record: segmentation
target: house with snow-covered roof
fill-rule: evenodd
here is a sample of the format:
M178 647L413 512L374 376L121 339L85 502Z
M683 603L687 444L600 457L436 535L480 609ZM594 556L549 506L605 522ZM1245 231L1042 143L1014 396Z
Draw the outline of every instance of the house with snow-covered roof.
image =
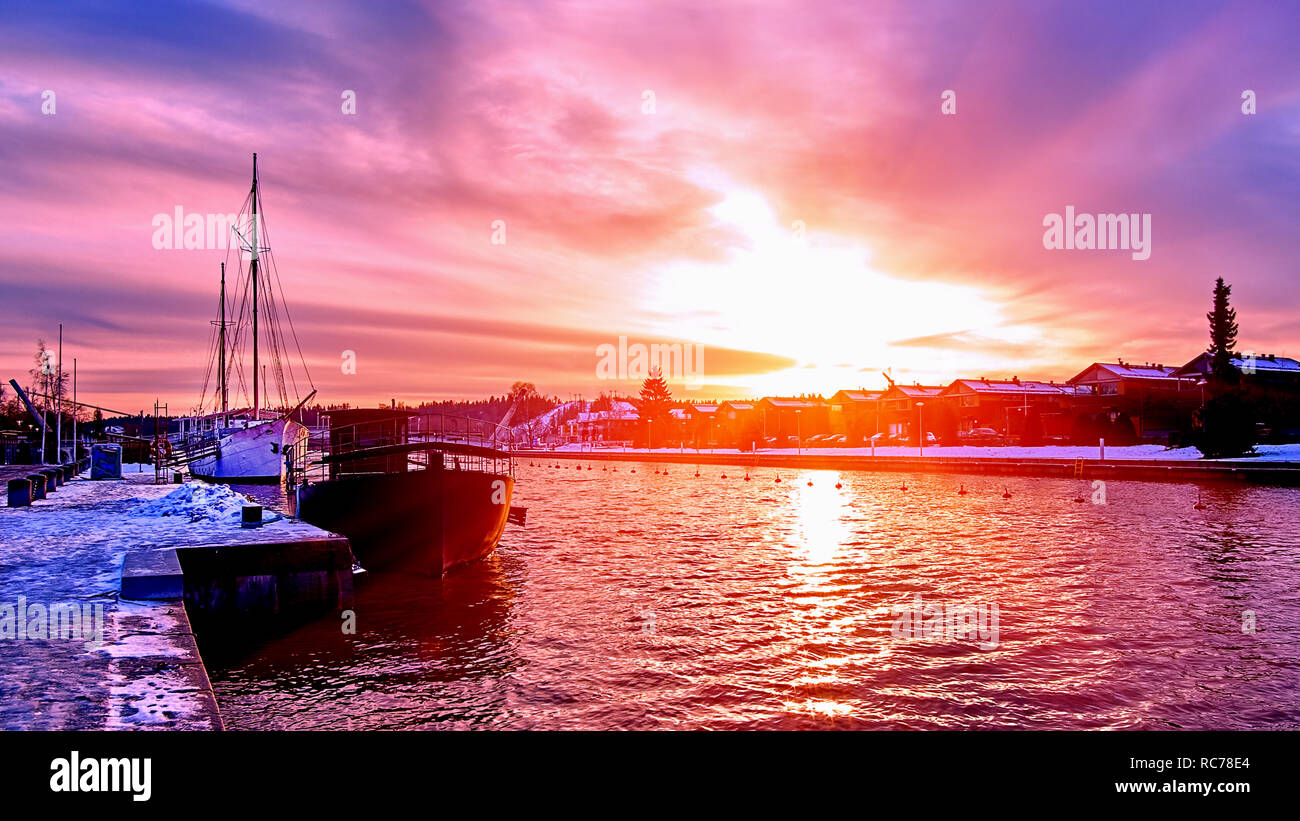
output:
M783 440L782 445L791 443L800 437L804 438L829 432L829 407L825 400L819 398L785 397L764 397L756 404L756 410L762 422L763 437Z
M1237 353L1229 360L1240 375L1240 385L1253 408L1261 437L1273 441L1294 441L1300 438L1300 362L1292 358L1270 354ZM1200 385L1206 383L1212 367L1212 356L1207 353L1202 353L1176 371L1179 375L1195 378Z
M880 400L885 391L861 389L857 390L840 390L829 399L829 427L831 433L845 435L847 445L861 445L865 438L879 431L878 419L880 408Z
M1231 365L1244 376L1260 383L1291 384L1300 382L1300 361L1291 358L1268 354L1239 353L1230 358ZM1203 379L1211 373L1212 357L1208 352L1199 355L1175 371L1176 375L1183 378Z
M946 401L946 406L937 410L934 425L927 424L927 429L938 430L941 439L980 428L991 428L1008 437L1024 438L1028 431L1034 440L1064 437L1068 431L1068 403L1079 390L1074 385L1013 378L1000 380L963 378L955 380L941 391L940 398Z
M1194 387L1196 379L1178 374L1180 369L1162 364L1146 363L1139 365L1121 361L1114 363L1095 362L1069 380L1069 384L1085 388L1092 394L1102 396L1116 396L1158 390L1182 390Z
M1113 363L1095 362L1067 381L1080 391L1071 403L1073 439L1079 443L1089 443L1098 438L1105 438L1117 444L1129 441L1168 442L1176 432L1190 428L1193 413L1201 406L1202 396L1197 377L1181 373L1182 369L1160 363L1132 363L1119 360Z
M880 433L911 439L918 425L923 421L927 430L931 428L930 419L921 419L922 407L928 408L928 413L933 414L937 409L943 387L914 384L910 385L895 383L882 393L880 400Z
M722 402L714 415L714 426L710 432L711 440L723 446L749 449L757 438L761 447L761 423L758 418L758 410L754 401L735 400Z

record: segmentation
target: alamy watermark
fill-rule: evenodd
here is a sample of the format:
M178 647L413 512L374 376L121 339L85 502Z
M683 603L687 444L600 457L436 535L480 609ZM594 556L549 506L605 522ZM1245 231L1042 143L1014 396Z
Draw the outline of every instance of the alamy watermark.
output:
M84 642L87 649L95 649L103 644L104 622L104 604L100 602L88 602L78 603L58 602L47 605L39 602L29 602L25 596L18 596L16 603L0 602L0 640L68 640Z
M118 792L130 794L134 802L145 802L151 799L151 758L102 758L88 757L82 758L79 751L73 749L67 757L56 758L51 761L49 787L51 792Z
M156 213L152 219L152 247L156 250L224 250L230 247L237 247L243 259L251 258L253 245L257 244L259 252L266 250L264 216L259 214L255 225L252 214L185 212L182 206L176 205L172 213Z
M704 346L696 343L649 344L639 343L629 343L627 336L619 336L617 345L607 342L596 347L597 365L595 370L597 379L622 380L643 380L656 372L670 382L681 381L689 391L698 389L702 386Z
M1049 250L1129 250L1133 260L1145 261L1151 257L1151 213L1118 214L1114 213L1076 214L1073 204L1065 208L1065 214L1050 213L1045 216L1042 223L1046 230L1043 236L1043 247Z

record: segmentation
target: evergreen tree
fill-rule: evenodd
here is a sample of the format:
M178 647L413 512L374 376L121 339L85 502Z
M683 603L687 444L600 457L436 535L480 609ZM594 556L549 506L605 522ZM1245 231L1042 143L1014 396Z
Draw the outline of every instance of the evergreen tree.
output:
M1211 343L1207 351L1212 356L1211 373L1214 378L1223 382L1235 384L1239 381L1239 372L1232 365L1231 360L1234 355L1238 330L1235 310L1229 306L1231 288L1220 276L1217 280L1213 293L1213 302L1212 311L1207 314Z
M670 416L672 397L667 383L661 375L660 371L657 367L652 369L644 381L640 391L640 399L641 403L640 416L647 424L647 436L648 446L654 448L652 439L656 425L662 433L666 429L662 426Z
M1206 350L1211 356L1211 365L1206 387L1206 399L1197 416L1199 427L1195 444L1205 458L1239 457L1253 449L1255 431L1253 408L1243 393L1240 381L1240 373L1232 364L1238 329L1235 311L1229 304L1231 288L1219 277L1214 288L1212 311L1206 315L1210 326L1211 346Z

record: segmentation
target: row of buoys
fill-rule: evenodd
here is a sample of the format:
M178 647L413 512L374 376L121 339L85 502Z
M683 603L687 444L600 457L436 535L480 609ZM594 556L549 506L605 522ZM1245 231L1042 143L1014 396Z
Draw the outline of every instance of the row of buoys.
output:
M661 471L657 469L653 472L657 475L669 475L669 471L666 468ZM783 482L781 478L778 474L774 479L774 483L778 484ZM747 471L743 479L747 482L752 480ZM555 469L559 469L563 466L557 463L549 466ZM836 482L835 489L842 489L843 486L841 482ZM698 468L694 474L694 478L701 478ZM814 486L814 482L810 479L806 484L810 487ZM581 471L584 466L578 465L573 469ZM720 478L724 479L728 478L726 473L722 473ZM603 465L601 471L606 471L611 470ZM535 462L530 462L528 466L537 466ZM585 470L593 470L592 466L587 466ZM636 469L632 468L630 473L636 473ZM617 466L612 470L617 473ZM906 486L902 489L906 490Z
M1197 499L1192 508L1198 511L1206 510L1207 506L1203 503L1200 490L1198 488ZM1087 501L1081 492L1076 492L1073 502L1081 504ZM971 495L962 483L956 495L962 496ZM1013 498L1008 487L1004 486L1003 500ZM670 475L666 467L663 471L657 469L653 472L657 475ZM747 470L742 479L747 482L753 481ZM898 490L902 492L908 492L908 487L905 483L899 486ZM603 466L600 470L618 472L618 467L610 468ZM783 483L779 473L774 479L775 484ZM837 490L843 488L843 483L837 481L834 486ZM698 468L694 474L694 478L702 478ZM582 465L576 465L573 469L580 471L584 469ZM557 463L549 466L560 470L561 465ZM547 467L530 461L529 466L536 466ZM810 479L806 484L810 487L814 487L814 482ZM726 472L719 476L723 479L728 479ZM589 465L585 469L589 471L595 469ZM630 473L636 473L636 468L631 468Z

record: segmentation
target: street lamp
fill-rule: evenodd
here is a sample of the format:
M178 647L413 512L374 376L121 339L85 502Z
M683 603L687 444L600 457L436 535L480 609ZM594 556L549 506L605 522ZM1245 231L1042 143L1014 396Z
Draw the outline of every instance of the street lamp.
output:
M924 445L925 437L923 423L923 408L925 403L919 401L915 403L918 410L918 442L920 449L920 456L924 456Z

